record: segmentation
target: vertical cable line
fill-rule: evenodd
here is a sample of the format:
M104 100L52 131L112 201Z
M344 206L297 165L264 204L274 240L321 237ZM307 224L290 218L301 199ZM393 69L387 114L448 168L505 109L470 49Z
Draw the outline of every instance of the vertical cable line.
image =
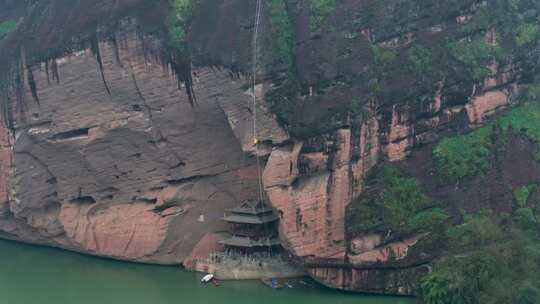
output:
M255 153L257 169L258 179L258 188L260 202L264 200L262 180L262 176L261 167L259 156L259 145L257 123L257 106L256 87L257 83L256 78L257 70L258 48L258 38L260 25L260 21L262 10L262 0L257 0L256 5L256 11L254 31L253 40L253 48L252 55L253 53L252 64L253 72L252 79L252 94L253 131L253 138L255 146Z

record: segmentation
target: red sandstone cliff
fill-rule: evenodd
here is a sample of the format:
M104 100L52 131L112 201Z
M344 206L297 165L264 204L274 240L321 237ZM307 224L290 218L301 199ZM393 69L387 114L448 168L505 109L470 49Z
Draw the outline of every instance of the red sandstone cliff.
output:
M307 138L290 136L266 96L276 85L269 76L256 85L258 133L254 134L248 74L213 57L205 64L194 64L191 73L195 98L191 100L169 64L163 62L161 53L165 47L157 37L140 33L130 18L110 37L102 37L96 44L52 58L22 64L22 89L8 91L9 109L14 124L9 129L5 122L0 129L0 237L59 247L91 254L133 261L167 264L189 263L192 257L206 254L213 249L226 225L220 220L224 211L257 194L256 156L263 160L262 180L269 204L280 214L280 235L284 246L315 279L331 287L350 290L410 294L415 290L410 278L417 272L424 272L431 253L415 248L427 235L421 234L385 243L385 236L375 233L349 239L346 232L346 210L351 201L363 193L363 183L369 170L382 161L401 162L411 155L419 162L418 150L435 142L452 126L469 129L481 126L490 116L507 107L516 91L514 66L489 65L490 74L482 85L470 85L472 93L455 104L445 102L442 90L444 83L434 83L440 90L423 105L406 101L383 106L376 100L362 109L366 116L357 124L350 116L335 127ZM243 38L225 20L233 14L235 6L204 2L212 23L195 20L199 32L211 31L205 51L216 57L234 57L250 49L231 47ZM316 43L331 44L333 37L322 35L322 40L303 38L297 60L298 68L308 83L320 67L326 74L336 73L336 64L315 65L334 55ZM300 119L313 120L349 101L348 88L337 86L318 96L309 85L310 94L302 100ZM358 51L343 65L363 74L372 40L370 31L363 30L361 35L346 34L354 39L353 49ZM406 41L391 39L378 43L390 47L410 43L414 36L408 32ZM254 137L260 142L259 155L255 156ZM299 22L294 29L300 34L306 31ZM357 4L349 0L341 13ZM492 44L495 35L491 33L486 39ZM240 17L233 21L240 28ZM129 4L136 1L111 1ZM310 47L321 52L307 52Z
M51 245L114 258L160 263L180 263L206 232L226 229L220 219L225 210L252 196L256 184L252 158L243 155L240 143L227 123L233 116L224 115L235 102L247 104L249 97L243 88L245 80L233 78L225 70L204 68L194 70L194 89L197 93L197 105L192 107L184 93L178 89L175 77L167 67L145 53L153 40L149 37L140 40L132 30L116 34L118 46L102 40L99 45L103 67L102 72L95 56L89 49L55 59L58 69L58 79L52 79L43 63L34 65L24 73L32 73L40 103L35 103L27 81L24 92L24 104L17 110L15 134L2 127L1 165L2 169L2 217L0 224L3 237Z
M414 147L435 142L440 137L439 130L444 130L448 124L460 122L472 127L479 126L489 116L508 105L512 91L495 89L493 85L474 96L465 105L448 109L442 108L438 97L425 109L427 118L413 120L414 113L408 108L402 109L392 108L390 121L385 122L381 117L375 114L358 128L342 128L329 135L310 142L297 142L273 148L266 166L263 180L271 205L276 208L281 216L280 231L285 246L304 263L313 277L326 285L341 289L410 294L415 290L408 276L415 271L427 271L427 268L413 266L420 262L416 257L405 262L411 266L401 270L391 269L394 262L406 259L408 252L424 235L418 235L403 241L383 243L384 235L370 235L357 239L348 240L345 231L346 209L351 200L362 193L362 184L367 172L383 159L395 162L403 160Z

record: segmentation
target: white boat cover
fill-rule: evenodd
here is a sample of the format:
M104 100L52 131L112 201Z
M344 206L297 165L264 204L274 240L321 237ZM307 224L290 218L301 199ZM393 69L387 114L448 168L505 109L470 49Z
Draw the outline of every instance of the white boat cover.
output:
M208 274L204 276L201 280L202 283L206 283L210 281L214 278L214 275L212 274Z

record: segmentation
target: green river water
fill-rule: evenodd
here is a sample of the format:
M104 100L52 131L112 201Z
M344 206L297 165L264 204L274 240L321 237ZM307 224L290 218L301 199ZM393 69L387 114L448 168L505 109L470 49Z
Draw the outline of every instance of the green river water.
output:
M265 304L269 303L314 304L413 304L415 300L408 298L373 296L338 292L320 286L304 288L273 290L256 281L242 282L222 282L222 286L203 285L199 283L200 274L186 272L177 267L152 266L121 262L87 256L55 249L33 246L6 241L0 241L0 304L173 304Z

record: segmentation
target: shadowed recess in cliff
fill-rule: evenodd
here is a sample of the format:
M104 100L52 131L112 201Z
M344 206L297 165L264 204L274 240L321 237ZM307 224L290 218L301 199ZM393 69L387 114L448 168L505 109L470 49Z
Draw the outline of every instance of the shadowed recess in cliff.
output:
M78 139L87 138L89 133L89 128L84 128L80 129L72 130L60 133L59 133L51 137L51 140L56 141L61 141Z
M182 85L183 85L189 101L193 107L196 103L196 96L193 87L193 82L191 66L191 62L189 52L185 53L173 50L169 52L169 63L177 79L178 83L178 89L182 91Z
M72 203L85 204L95 204L96 202L96 200L91 196L82 196L75 198L69 201Z

